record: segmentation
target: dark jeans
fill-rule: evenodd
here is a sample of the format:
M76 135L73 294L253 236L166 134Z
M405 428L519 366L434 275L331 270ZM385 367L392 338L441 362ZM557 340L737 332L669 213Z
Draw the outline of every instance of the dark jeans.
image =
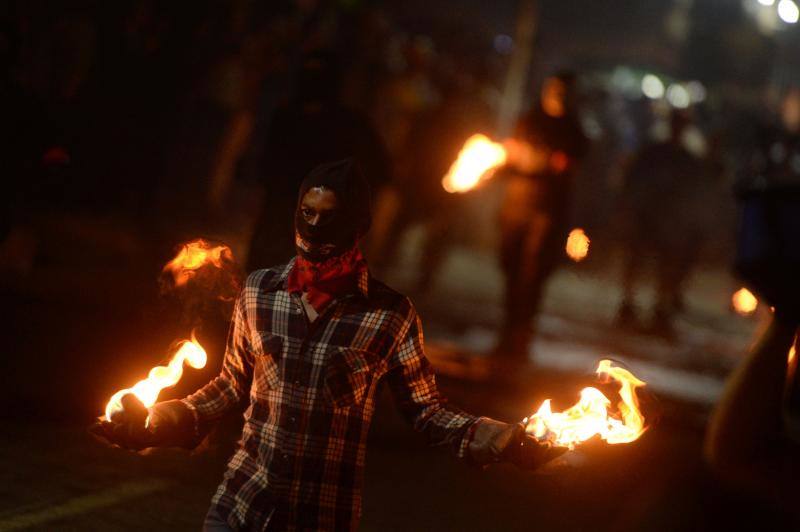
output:
M501 261L505 280L504 320L497 352L503 356L523 359L527 358L527 348L534 336L534 327L532 321L539 309L547 280L557 264L561 253L560 227L549 225L538 235L533 235L529 226L507 227L503 230L501 246Z

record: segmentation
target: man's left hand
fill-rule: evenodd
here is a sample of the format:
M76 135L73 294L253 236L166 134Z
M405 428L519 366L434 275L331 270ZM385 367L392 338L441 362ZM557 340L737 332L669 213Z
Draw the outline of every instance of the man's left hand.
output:
M567 449L563 447L557 447L541 443L535 438L526 434L524 426L520 423L516 424L510 424L487 418L481 418L476 424L472 438L468 446L469 457L473 463L483 466L500 462L510 462L525 470L534 470L563 454Z

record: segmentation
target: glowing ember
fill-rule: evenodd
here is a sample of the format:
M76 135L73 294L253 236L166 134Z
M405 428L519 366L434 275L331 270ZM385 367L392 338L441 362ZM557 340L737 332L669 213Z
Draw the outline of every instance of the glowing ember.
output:
M475 134L466 141L457 158L442 181L443 188L448 192L466 192L476 187L482 179L486 178L487 172L505 163L506 159L506 151L501 144L493 142L486 136L479 134Z
M567 254L574 262L579 262L588 256L590 240L582 228L576 228L569 232L565 248Z
M636 389L646 384L628 371L619 367L613 367L610 360L601 360L597 370L598 375L612 379L620 384L619 394L621 399L615 411L609 412L610 401L598 388L588 387L581 390L579 402L563 412L552 412L550 399L545 400L537 412L532 416L524 420L527 432L542 441L547 441L554 445L572 448L596 435L610 444L629 443L639 438L646 430L644 417L639 407Z
M196 369L204 368L208 359L205 349L194 339L190 340L184 340L167 366L158 366L151 369L147 378L139 381L133 387L124 389L115 393L106 405L105 414L107 420L111 420L111 416L123 409L121 402L122 397L129 393L134 395L147 407L152 406L156 401L161 390L176 384L182 376L184 362Z
M750 315L755 312L758 304L758 300L750 291L743 287L734 293L732 297L732 304L735 311L739 314L745 316Z
M176 288L182 286L192 278L201 267L210 264L218 268L222 268L223 260L233 261L233 255L229 247L224 245L214 245L202 239L198 239L184 244L174 259L164 265L163 272L172 273Z

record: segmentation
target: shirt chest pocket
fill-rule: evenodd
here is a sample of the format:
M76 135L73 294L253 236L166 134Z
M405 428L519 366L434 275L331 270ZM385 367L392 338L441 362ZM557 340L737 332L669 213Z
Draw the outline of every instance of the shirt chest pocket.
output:
M334 352L328 362L324 371L324 393L329 403L336 408L345 408L362 403L372 381L376 362L373 355L368 351L350 348L341 348Z
M259 333L261 341L261 349L256 350L254 365L254 384L256 395L266 395L267 391L271 389L277 389L280 383L280 368L277 362L282 357L282 352L283 342L281 337L267 333Z

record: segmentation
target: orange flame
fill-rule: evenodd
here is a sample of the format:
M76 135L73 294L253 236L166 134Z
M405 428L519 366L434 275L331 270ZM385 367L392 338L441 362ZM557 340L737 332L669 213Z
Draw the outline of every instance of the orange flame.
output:
M731 300L734 310L740 315L745 316L753 314L758 306L758 300L750 291L743 287L734 293Z
M579 262L588 256L590 240L582 228L576 228L569 232L565 248L567 254L574 262Z
M475 134L466 141L457 158L442 181L443 188L449 193L466 192L476 187L482 180L487 178L487 172L505 163L507 154L503 145L492 141L483 134Z
M572 448L596 435L610 444L628 443L636 440L646 431L645 419L639 407L636 389L646 384L628 371L619 367L613 367L610 360L601 360L598 366L597 373L612 379L620 384L620 401L615 412L609 413L610 400L597 388L588 387L581 390L579 402L563 412L551 412L551 399L545 400L537 412L523 421L526 425L526 432L543 441L547 441L556 446Z
M167 366L156 366L150 370L148 377L136 383L133 387L120 390L113 395L105 407L105 413L106 419L110 420L112 415L123 409L121 401L122 397L129 393L134 395L147 407L152 406L156 401L161 390L174 385L179 381L183 373L183 365L185 361L190 367L197 369L203 368L207 361L207 355L205 350L194 337L190 340L184 340L170 361Z
M233 260L232 250L227 245L214 245L202 239L197 239L184 244L176 256L164 266L163 272L168 272L172 274L176 288L185 285L196 273L203 266L210 264L218 268L222 267L223 260Z

